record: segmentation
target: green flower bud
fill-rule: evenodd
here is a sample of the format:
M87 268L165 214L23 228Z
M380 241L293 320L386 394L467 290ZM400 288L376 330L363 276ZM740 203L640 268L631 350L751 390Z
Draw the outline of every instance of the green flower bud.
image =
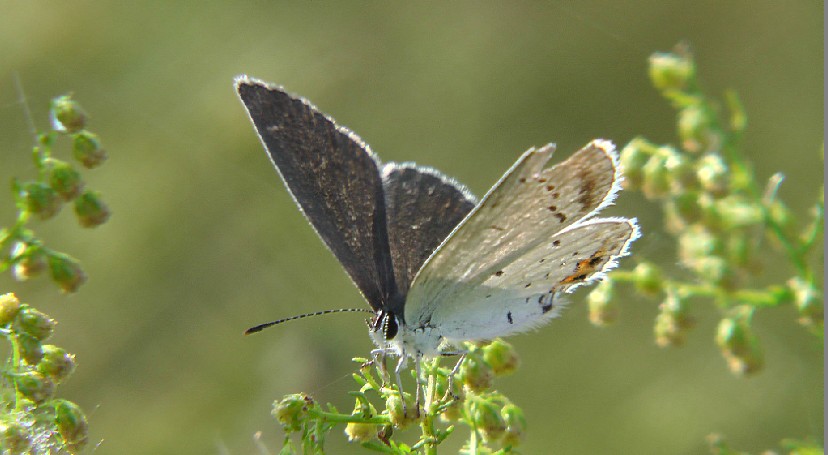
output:
M716 342L725 358L732 373L739 375L748 375L761 371L764 361L763 356L756 337L745 319L741 317L727 318L721 320L717 329Z
M56 192L52 188L45 184L40 182L28 182L23 185L23 191L25 206L25 210L37 216L42 220L46 220L55 216L60 210L62 206L61 200Z
M68 450L73 453L80 451L86 444L88 440L88 423L85 414L79 406L72 402L65 400L58 400L55 406L55 423L63 442Z
M698 194L694 192L687 192L677 195L666 201L663 206L665 221L665 226L668 231L675 234L681 233L691 225L701 220L701 214L698 202Z
M693 165L687 155L678 152L671 147L664 147L666 158L664 165L669 175L671 193L679 195L684 193L697 187L696 173Z
M517 369L520 364L520 358L512 345L500 339L496 339L483 348L483 356L484 362L491 366L493 372L496 376L507 375L513 373Z
M712 154L707 154L698 161L696 171L698 180L702 188L717 197L721 197L727 193L729 183L728 166L720 155Z
M686 338L686 334L688 329L695 325L695 321L688 314L685 301L674 291L669 291L664 302L660 304L660 312L656 319L655 330L655 336L657 345L661 347L674 346L679 346L683 345Z
M14 278L19 281L25 281L40 274L46 267L45 255L41 247L34 243L16 242L12 250L11 257L14 263L13 272Z
M635 287L639 292L650 295L654 295L661 291L662 287L662 279L660 270L654 264L647 262L642 262L635 267L634 271Z
M746 267L751 264L754 242L747 232L738 231L734 231L726 238L725 245L726 256L729 262L739 267Z
M308 411L316 405L312 398L302 393L285 396L282 400L274 403L274 407L272 413L283 427L286 432L293 432L301 430L303 422L307 415Z
M679 246L679 257L684 265L690 266L699 260L722 252L722 245L720 239L714 235L702 225L693 225L681 233L678 240Z
M589 310L589 320L593 325L601 327L607 326L617 321L619 315L620 309L613 296L614 296L613 282L610 278L605 278L588 294L587 298Z
M81 226L89 228L98 226L106 222L110 216L110 212L108 208L101 200L97 192L86 191L79 197L75 200L74 207L76 215Z
M799 277L795 277L788 281L788 287L793 291L795 304L800 316L799 323L807 327L822 327L824 320L824 307L822 293L819 289L812 284Z
M694 77L695 69L692 58L688 55L681 55L674 53L655 53L649 57L649 76L654 86L661 91L683 91L687 89Z
M81 268L78 262L66 255L58 253L48 256L48 261L52 279L64 292L71 293L76 292L79 288L87 279L86 275Z
M479 430L482 435L484 440L488 442L494 442L499 440L504 436L507 427L499 406L491 400L481 397L475 397L469 399L469 405L470 417L475 427Z
M30 450L32 446L32 440L27 428L17 421L9 420L0 420L0 448L4 454L15 455L31 454Z
M40 340L26 333L19 333L17 336L17 340L21 355L21 356L26 363L30 365L36 365L42 360L43 356L42 344Z
M74 355L68 353L62 348L52 345L42 345L43 358L37 365L37 370L56 383L60 383L70 375L74 371L76 364L75 365Z
M724 223L722 216L719 212L719 206L715 197L706 191L698 195L698 203L701 217L701 221L704 226L713 231L719 232L723 231Z
M39 404L44 402L53 396L55 388L54 383L49 379L38 372L34 371L26 371L13 376L17 389L23 396L32 401Z
M53 128L58 131L73 133L82 130L85 126L87 119L87 115L77 102L71 99L70 95L64 95L53 99L51 105L51 113Z
M526 421L522 410L513 404L508 404L503 407L501 413L506 425L506 430L501 444L505 447L517 447L521 442L526 430Z
M71 200L81 193L84 183L80 173L76 170L70 164L50 157L49 162L49 172L48 176L49 186L54 190L66 201Z
M486 363L479 358L471 354L466 357L461 366L458 375L462 380L463 384L470 390L476 393L480 393L491 388L493 383L494 373L491 366Z
M710 256L700 258L690 265L693 270L704 280L727 289L732 289L736 284L736 277L735 272L732 267L724 258L717 256Z
M386 403L386 409L389 415L393 427L399 429L405 428L409 425L418 421L418 413L415 408L415 404L410 396L405 396L405 408L399 391L395 390L389 390L387 394Z
M699 105L691 105L684 108L679 112L678 127L678 133L682 143L682 147L689 152L694 153L698 153L704 151L717 149L721 141L718 134L714 131L715 119L710 112Z
M107 158L107 153L102 147L99 140L95 134L87 131L81 131L74 134L73 145L73 157L85 167L91 169L96 167L103 163Z
M670 176L665 166L666 158L662 153L656 153L649 158L642 170L642 193L649 199L660 199L668 194L670 187Z
M367 442L377 436L377 425L368 423L356 422L348 422L344 431L347 437L349 442Z
M52 334L56 321L52 319L47 315L31 307L26 306L19 311L16 320L17 326L19 330L33 337L38 340L47 340Z
M623 171L624 181L623 179L622 184L625 189L636 189L642 186L643 180L643 168L655 150L655 146L644 139L640 138L636 138L631 141L621 150L619 162Z
M21 307L21 304L14 293L7 293L0 296L0 326L4 326L12 322L18 313Z

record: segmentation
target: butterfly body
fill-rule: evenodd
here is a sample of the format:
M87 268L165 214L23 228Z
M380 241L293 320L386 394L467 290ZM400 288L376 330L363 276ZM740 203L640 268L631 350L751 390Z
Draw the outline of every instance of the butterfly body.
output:
M406 358L428 357L458 351L462 342L485 340L531 330L558 315L566 300L565 295L581 285L600 279L639 235L635 219L594 217L598 212L613 202L622 178L613 144L597 139L561 163L546 168L555 148L552 144L525 152L480 201L460 184L433 169L406 163L381 163L360 138L317 110L311 103L264 82L242 76L236 80L236 88L273 163L305 216L345 269L375 313L368 330L379 350Z

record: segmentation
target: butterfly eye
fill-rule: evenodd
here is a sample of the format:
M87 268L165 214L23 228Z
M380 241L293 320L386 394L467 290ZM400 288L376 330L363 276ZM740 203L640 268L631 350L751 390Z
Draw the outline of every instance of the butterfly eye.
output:
M383 334L386 341L392 340L398 332L398 324L396 319L392 313L385 313L383 320Z

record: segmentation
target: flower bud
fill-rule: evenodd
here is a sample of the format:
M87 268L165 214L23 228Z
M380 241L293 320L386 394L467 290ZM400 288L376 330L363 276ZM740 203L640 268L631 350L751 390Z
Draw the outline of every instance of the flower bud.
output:
M662 147L666 152L666 159L664 165L669 174L670 186L670 192L677 195L682 194L689 190L696 188L697 184L695 169L687 155L679 152L670 147Z
M82 130L85 126L87 119L87 115L77 102L71 99L70 95L65 95L54 98L51 103L51 113L53 128L57 131L73 133Z
M732 266L723 258L718 256L709 256L697 259L694 263L690 264L691 268L704 280L713 284L727 289L731 289L736 285L737 278Z
M643 169L656 147L642 138L636 138L631 141L622 149L619 160L623 173L624 179L621 183L625 189L637 189L643 184Z
M83 188L84 184L80 173L76 170L70 164L50 157L48 176L49 185L64 201L68 201L78 196Z
M512 345L500 339L496 339L483 348L483 356L484 362L491 366L493 372L496 376L512 374L520 364L520 358Z
M721 197L727 193L729 183L728 166L720 155L714 154L707 154L698 161L696 169L697 177L702 189L712 194L717 197Z
M97 192L87 191L75 200L74 207L76 215L81 226L89 228L98 226L106 222L110 216L110 212L107 206L101 200Z
M649 199L660 199L668 194L670 187L670 176L665 166L666 159L663 154L657 153L649 158L642 170L642 193Z
M457 375L462 378L463 384L475 393L480 393L492 387L494 375L492 367L474 355L468 354L464 360Z
M19 281L25 281L40 274L46 267L45 255L42 249L38 244L34 243L16 242L12 250L11 257L14 263L13 272L14 278Z
M637 290L642 293L650 295L654 295L661 291L662 287L662 279L660 270L653 264L648 262L642 262L635 267L634 271L634 283Z
M593 325L601 327L607 326L617 321L620 310L614 298L614 290L613 281L608 278L604 278L587 296L589 312L589 320Z
M692 153L697 153L718 148L720 140L714 129L715 119L709 111L700 105L689 105L681 110L678 115L678 133L682 143L682 148Z
M25 397L38 404L42 403L52 397L54 393L55 387L54 383L40 373L35 371L26 371L13 376L18 391Z
M757 203L749 200L743 196L738 196L734 195L722 198L717 201L718 211L721 216L723 224L728 228L738 228L755 226L764 222L764 216L762 207Z
M484 397L475 397L470 399L469 404L470 417L474 425L481 433L485 441L489 442L493 442L497 441L504 436L506 429L506 423L501 413L500 407L491 400L489 400Z
M40 340L26 333L19 333L16 338L20 350L21 356L26 363L30 365L36 365L42 360L43 356L42 344Z
M17 327L23 332L33 337L38 340L47 340L52 334L56 321L52 319L47 315L31 307L26 306L20 310L16 319Z
M66 255L58 253L54 253L48 257L48 261L52 279L64 292L71 293L76 292L79 288L87 279L86 275L81 268L78 262Z
M506 424L506 430L502 442L501 442L504 447L517 447L521 442L526 430L526 421L522 410L518 407L510 403L510 404L505 405L501 411L502 416Z
M43 358L37 365L37 370L56 383L59 383L68 377L74 371L76 364L75 365L74 355L68 353L62 348L52 345L42 345Z
M286 432L292 432L301 430L303 422L309 410L317 405L312 398L302 393L285 396L282 400L274 403L274 407L272 413L283 427Z
M822 327L824 319L824 307L822 294L816 286L799 277L795 277L788 281L788 287L793 291L795 304L800 316L799 320L800 324L810 327L813 326Z
M660 304L660 312L656 319L655 330L656 344L661 347L674 346L682 346L686 338L687 329L691 328L696 323L688 314L685 301L674 291L669 291L664 302Z
M55 406L55 423L59 433L67 449L72 453L78 452L84 447L88 440L88 423L85 414L80 407L74 403L67 400L58 400Z
M74 134L73 145L73 157L85 167L89 169L95 168L104 162L107 158L107 153L102 147L99 140L95 134L87 131L81 131Z
M378 432L378 426L374 424L362 422L348 422L344 431L347 437L349 442L367 442L377 436ZM363 418L371 418L375 412L375 411L371 405L370 409L361 406L358 399L353 414L353 415Z
M21 303L13 293L8 293L0 295L0 326L4 326L13 321L21 307Z
M722 252L722 245L719 239L703 226L699 225L693 225L681 233L678 240L679 246L679 257L685 266L690 266L699 260Z
M655 53L649 57L649 76L654 86L661 91L683 91L689 88L690 82L694 79L695 68L692 58L688 55L680 55L676 53Z
M392 424L394 428L400 429L404 428L418 420L418 413L415 409L415 404L410 396L405 396L405 407L398 390L392 390L388 392L386 400L386 409L389 415Z
M701 217L700 208L698 202L698 193L694 192L685 192L680 194L676 195L665 202L663 208L665 219L665 226L668 231L675 234L679 233L688 228L688 226L701 221Z
M22 185L25 205L25 210L32 214L37 215L39 219L46 220L55 216L60 210L62 206L61 200L56 192L50 187L44 183L38 182L29 182Z
M732 373L739 375L749 375L757 372L762 369L764 361L757 339L744 317L729 317L721 320L717 329L716 342L725 358Z
M0 449L4 450L3 454L18 455L31 454L30 450L32 446L32 439L26 427L14 420L5 420L9 418L0 421Z

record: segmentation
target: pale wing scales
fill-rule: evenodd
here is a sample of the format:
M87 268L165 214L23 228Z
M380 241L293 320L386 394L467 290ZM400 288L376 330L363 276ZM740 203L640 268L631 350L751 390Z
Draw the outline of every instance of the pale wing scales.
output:
M553 153L553 145L527 151L489 192L480 203L428 260L416 277L406 303L406 322L413 325L429 320L436 309L455 305L455 290L460 289L467 290L483 285L503 271L505 267L519 260L550 241L550 237L589 217L610 203L619 189L620 173L614 148L609 141L595 140L565 161L547 169L542 169Z

